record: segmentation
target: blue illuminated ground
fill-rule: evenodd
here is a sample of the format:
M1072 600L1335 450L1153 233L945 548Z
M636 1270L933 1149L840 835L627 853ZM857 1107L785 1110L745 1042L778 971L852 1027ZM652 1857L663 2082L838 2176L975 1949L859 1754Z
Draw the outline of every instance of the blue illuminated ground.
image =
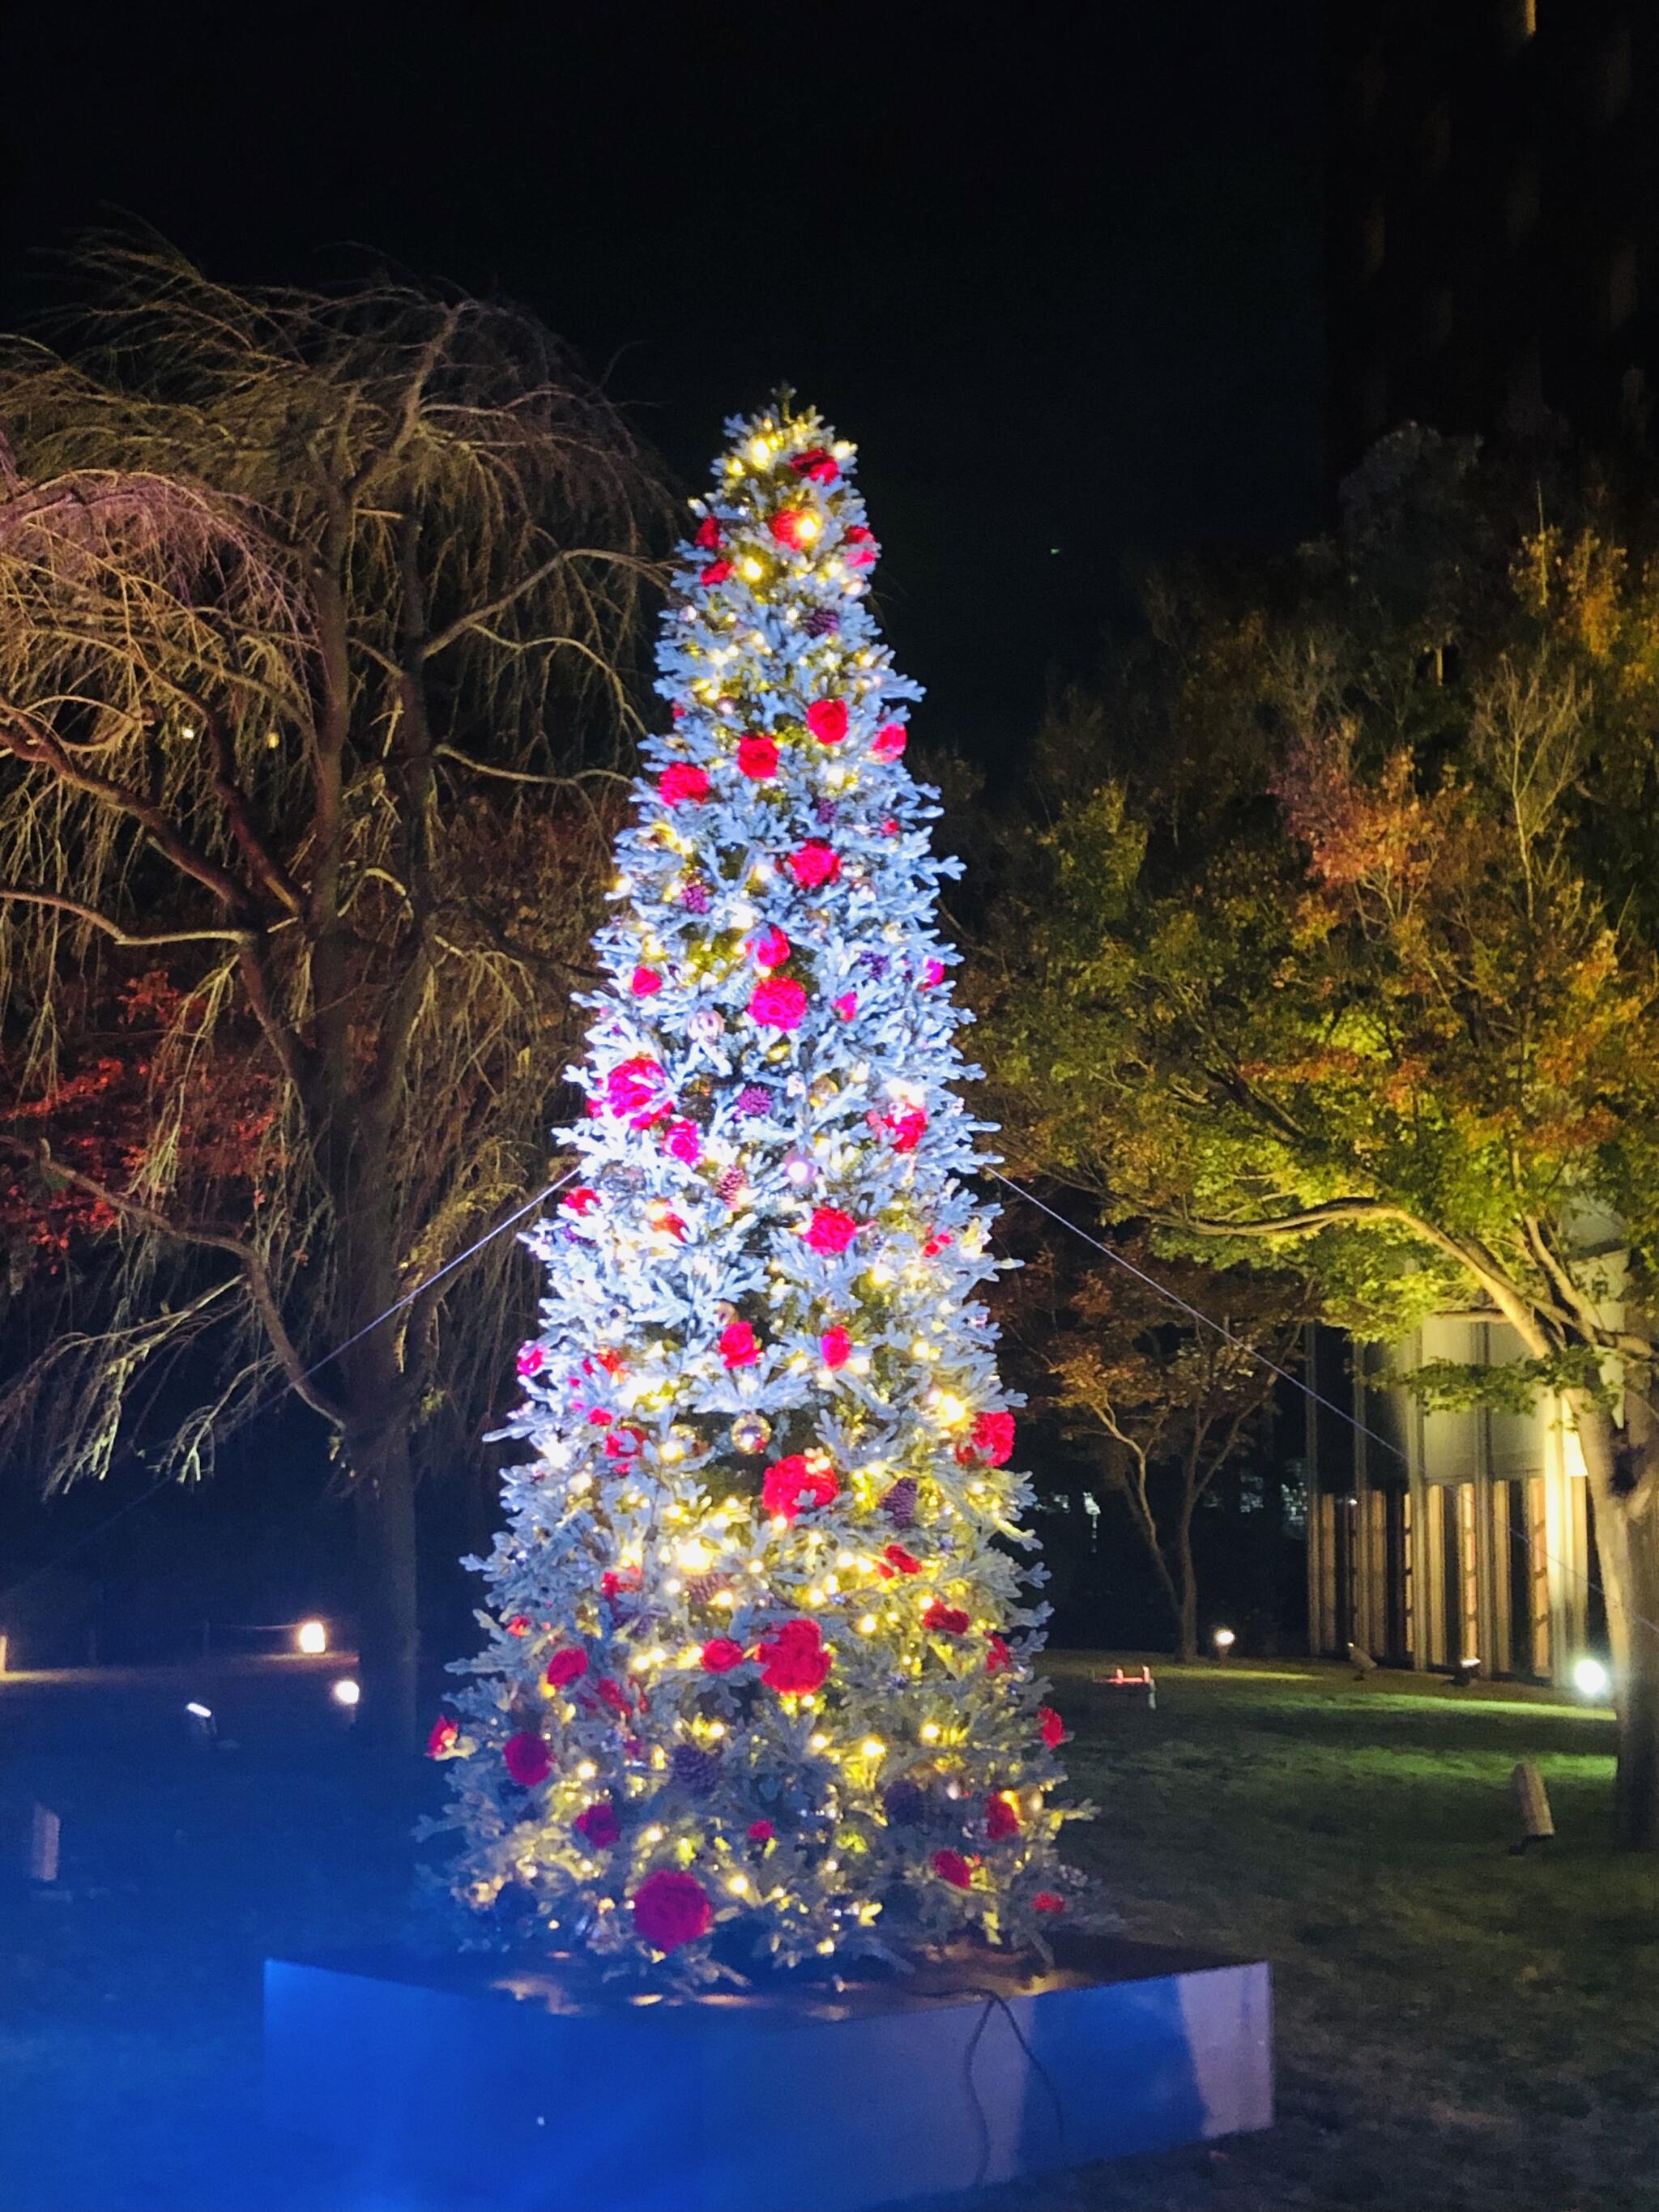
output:
M1283 2120L1270 2136L1148 2160L979 2200L978 2212L1659 2212L1659 1866L1621 1860L1608 1850L1604 1809L1611 1733L1606 1719L1528 1696L1458 1692L1395 1676L1357 1690L1331 1668L1162 1671L1158 1711L1150 1717L1089 1686L1090 1662L1060 1659L1056 1698L1079 1730L1073 1765L1103 1818L1076 1836L1075 1855L1105 1875L1130 1931L1273 1957L1279 1986ZM413 1865L407 1825L423 1786L367 1779L327 1694L340 1668L328 1662L242 1673L110 1678L91 1687L0 1680L0 2212L383 2212L298 2135L265 2133L259 2093L259 1966L264 1955L396 1938ZM12 1878L15 1814L33 1796L64 1815L62 1895L32 1895ZM1543 1765L1562 1836L1548 1856L1510 1857L1509 1767L1526 1755ZM179 1708L194 1692L214 1704L240 1752L198 1757L186 1746Z

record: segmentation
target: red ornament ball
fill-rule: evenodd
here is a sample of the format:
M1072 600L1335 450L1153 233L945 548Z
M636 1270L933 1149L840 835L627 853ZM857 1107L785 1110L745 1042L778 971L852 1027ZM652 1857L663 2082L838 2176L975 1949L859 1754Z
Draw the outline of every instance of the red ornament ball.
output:
M701 1662L704 1670L715 1674L725 1674L743 1663L746 1656L742 1645L730 1638L715 1638L705 1644L702 1650Z
M768 780L775 775L780 758L780 749L776 741L769 736L760 733L748 733L740 738L738 748L738 763L741 774L752 780Z
M842 873L841 857L833 848L823 841L813 839L805 842L787 857L784 865L799 888L809 890L822 888L837 882Z
M953 1850L945 1849L934 1852L932 1862L933 1870L940 1878L960 1890L966 1891L971 1887L972 1869L964 1856Z
M696 549L702 551L714 551L719 548L722 541L719 523L711 514L703 520L695 535L693 542Z
M836 481L840 474L839 465L827 449L815 446L792 458L789 465L797 475L826 485Z
M1012 1413L1005 1410L981 1413L975 1420L971 1433L972 1446L980 1457L994 1467L1004 1465L1012 1455L1015 1441L1015 1422Z
M434 1723L428 1736L426 1747L426 1756L434 1759L445 1758L453 1752L459 1738L459 1731L458 1721L448 1716L441 1714Z
M928 1606L923 1615L923 1626L930 1631L956 1636L966 1633L971 1626L971 1616L963 1609L945 1606L941 1600L935 1599Z
M635 997L648 997L656 995L662 988L663 979L659 971L643 964L635 967L630 979L630 991Z
M993 1793L986 1801L986 1832L988 1841L996 1842L1008 1839L1020 1833L1021 1825L1016 1806L1006 1793Z
M1055 1748L1063 1741L1066 1731L1062 1718L1054 1708L1045 1705L1038 1707L1037 1717L1039 1730L1042 1741L1050 1748Z
M643 1941L659 1953L669 1954L706 1936L714 1920L711 1902L699 1883L690 1874L661 1869L646 1878L630 1901L635 1931Z
M567 1686L581 1678L588 1671L589 1661L586 1650L580 1645L571 1645L555 1651L546 1668L545 1678L549 1686L556 1688Z
M851 1355L853 1346L849 1333L843 1328L836 1326L823 1333L819 1340L820 1354L825 1366L833 1370L846 1364Z
M771 517L769 526L772 536L777 543L793 550L803 550L817 533L815 530L805 528L808 520L808 510L785 507Z
M620 1838L620 1826L616 1811L609 1800L601 1800L591 1804L573 1822L573 1826L594 1849L605 1850L614 1845Z
M775 1462L768 1468L763 1484L763 1506L767 1512L793 1522L800 1511L831 1504L840 1490L834 1471L825 1463L811 1462L805 1454L793 1454Z
M732 563L728 560L722 558L708 563L700 571L699 582L705 586L717 586L728 580L732 573Z
M799 1618L778 1626L757 1647L765 1686L781 1694L807 1694L817 1692L830 1673L834 1656L823 1648L821 1630L816 1621Z
M774 1825L769 1820L760 1819L751 1823L747 1831L748 1840L753 1844L763 1845L773 1839L775 1833Z
M908 731L905 724L900 721L893 721L883 725L878 729L872 741L870 749L872 758L883 761L891 761L902 756L908 742Z
M848 712L846 703L840 699L830 698L816 701L809 707L805 717L806 727L812 737L825 746L833 746L844 741L848 731Z

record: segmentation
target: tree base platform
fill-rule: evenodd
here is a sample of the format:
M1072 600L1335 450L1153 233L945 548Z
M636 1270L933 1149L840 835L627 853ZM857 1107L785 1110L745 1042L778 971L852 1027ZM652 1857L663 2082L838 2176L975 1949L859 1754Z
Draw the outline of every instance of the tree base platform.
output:
M609 2212L858 2212L922 2195L1006 2183L1046 2171L1268 2127L1273 2114L1268 1966L1078 1933L1060 1937L1053 1970L1024 1973L1003 1954L965 1951L907 1976L834 1988L785 1978L747 1991L679 1998L600 1988L549 1961L470 1955L435 1963L389 1952L265 1964L266 2087L270 2124L328 2140L365 2188L453 2197L459 2186L507 2212L556 2212L599 2203Z

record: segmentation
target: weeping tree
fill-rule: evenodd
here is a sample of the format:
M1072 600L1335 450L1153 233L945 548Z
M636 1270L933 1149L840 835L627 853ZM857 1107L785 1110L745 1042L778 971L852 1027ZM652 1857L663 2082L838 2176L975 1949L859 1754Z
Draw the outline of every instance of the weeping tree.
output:
M287 1387L328 1424L353 1507L365 1717L380 1741L410 1741L416 1711L416 1485L477 1435L529 1293L511 1237L495 1238L461 1276L446 1266L545 1184L550 1093L561 1074L634 718L635 647L666 510L651 464L610 404L549 333L517 312L376 278L335 293L227 290L154 241L95 240L82 268L91 304L41 340L0 342L0 1225L9 1248L9 1369L0 1402L0 1451L21 1449L52 1485L108 1471L139 1437L181 1478L207 1473L226 1434Z

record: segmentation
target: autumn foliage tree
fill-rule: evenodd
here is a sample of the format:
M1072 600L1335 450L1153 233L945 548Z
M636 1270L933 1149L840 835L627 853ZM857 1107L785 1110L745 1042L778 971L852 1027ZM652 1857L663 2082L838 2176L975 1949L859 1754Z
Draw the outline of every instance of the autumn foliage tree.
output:
M1618 1821L1627 1843L1659 1848L1659 1455L1654 1451L1651 1278L1659 1248L1659 974L1650 859L1658 823L1659 584L1608 493L1580 477L1478 466L1473 450L1412 432L1388 443L1349 488L1343 533L1242 601L1188 600L1140 650L1115 750L1111 716L1074 707L1068 731L1097 741L1091 776L1070 750L1068 796L1006 920L997 1064L1024 1149L1082 1187L1160 1223L1164 1248L1223 1265L1292 1265L1314 1280L1326 1318L1373 1340L1395 1337L1437 1309L1480 1310L1512 1328L1522 1356L1502 1368L1425 1370L1419 1386L1443 1397L1558 1398L1578 1436L1591 1487L1620 1710Z
M58 344L0 343L0 1231L9 1249L9 1369L0 1435L54 1483L108 1470L171 1385L163 1466L202 1474L227 1431L287 1386L331 1428L356 1510L366 1715L389 1741L413 1736L416 1652L415 1486L424 1464L472 1447L529 1291L509 1237L490 1245L466 1281L462 1328L446 1264L545 1182L550 1096L564 1066L571 983L583 974L620 781L610 764L632 728L635 635L664 512L650 465L613 410L544 330L507 309L373 278L336 294L228 291L153 242L112 240L88 248L83 304Z

